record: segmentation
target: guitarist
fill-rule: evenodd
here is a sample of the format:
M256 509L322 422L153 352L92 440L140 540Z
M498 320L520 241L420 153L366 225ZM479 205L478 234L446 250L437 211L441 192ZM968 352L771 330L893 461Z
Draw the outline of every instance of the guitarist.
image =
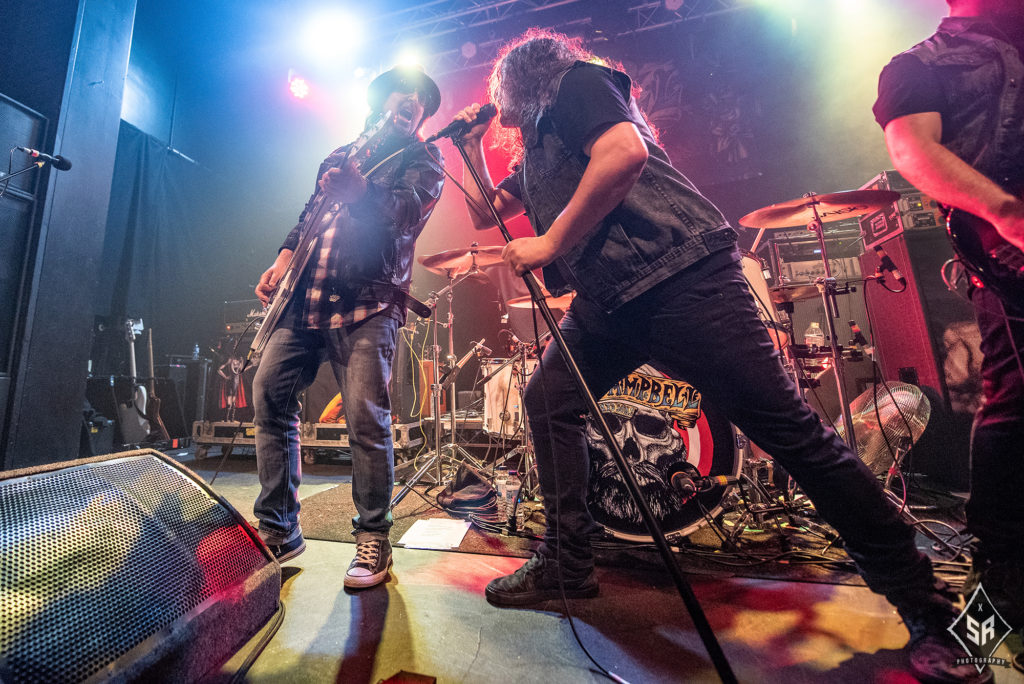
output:
M441 193L443 182L442 156L436 146L423 143L418 133L424 121L437 111L441 99L437 85L421 69L397 67L378 76L368 87L368 102L372 111L367 126L388 111L392 116L381 132L368 142L354 159L346 160L350 144L335 150L319 167L315 189L296 225L285 239L275 262L262 276L255 292L266 305L286 272L309 216L325 206L321 219L311 228L321 233L305 272L301 273L285 311L266 344L253 383L257 458L261 489L254 508L261 536L281 562L296 556L306 548L299 522L300 447L298 393L312 383L323 360L330 360L345 406L352 453L352 493L357 514L353 521L357 550L343 582L349 587L369 587L384 581L391 563L389 504L393 481L393 449L388 388L398 329L405 321L415 244Z
M983 228L1017 249L1024 249L1024 38L1024 3L1019 0L948 0L949 14L931 37L894 58L882 72L874 111L896 169L919 189L955 210L951 222L964 211L977 217L972 235L978 235ZM1024 345L1024 300L990 278L987 287L975 287L971 294L982 336L984 404L976 415L972 443L972 484L967 510L968 528L978 539L972 570L963 591L968 599L980 582L1004 618L1014 628L1024 627L1024 496ZM1024 274L1019 274L1015 292L1023 292Z

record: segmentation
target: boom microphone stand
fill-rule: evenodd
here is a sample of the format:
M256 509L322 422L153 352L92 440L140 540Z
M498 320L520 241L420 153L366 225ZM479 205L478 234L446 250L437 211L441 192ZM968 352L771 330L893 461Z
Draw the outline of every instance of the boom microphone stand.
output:
M638 484L614 436L570 351L554 317L542 293L541 287L533 273L528 270L522 277L536 306L551 332L563 360L566 364L580 393L586 402L589 411L611 451L613 458L634 502L640 511L645 524L667 567L705 647L722 681L731 683L737 680L691 586L684 576L647 502L643 497ZM461 139L462 131L454 131L448 136L460 153L466 169L470 172L496 224L507 243L513 239L485 189L481 178L469 158Z

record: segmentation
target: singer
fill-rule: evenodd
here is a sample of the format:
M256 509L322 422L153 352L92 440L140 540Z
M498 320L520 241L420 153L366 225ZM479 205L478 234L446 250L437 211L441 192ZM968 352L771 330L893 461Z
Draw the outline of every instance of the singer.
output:
M578 294L559 326L592 392L599 397L631 371L647 361L694 386L749 437L784 466L816 504L819 512L841 535L869 586L901 608L926 603L951 612L951 603L936 590L930 561L915 548L914 536L869 470L806 404L781 362L742 275L735 233L717 208L672 164L656 140L634 98L635 83L619 69L604 65L578 41L550 31L532 30L503 49L490 74L490 95L516 163L509 176L485 190L503 218L526 213L538 236L513 240L504 249L504 261L518 274L543 266L547 288L556 295L574 285ZM582 416L585 406L558 351L549 347L526 389L525 404L533 436L548 528L537 554L513 574L492 580L485 590L488 600L500 606L527 605L560 597L560 577L567 597L586 598L599 593L590 536L598 529L586 506L589 463ZM483 124L477 124L463 138L475 167L484 171ZM492 220L467 203L476 228L489 229ZM477 117L475 104L459 113L466 123Z
M895 166L915 186L944 204L979 217L969 226L970 231L985 230L1018 249L1024 248L1024 102L1020 92L1024 77L1024 4L1017 0L948 0L949 13L932 36L896 57L882 71L874 112ZM990 287L973 288L971 294L981 335L983 404L975 416L971 447L971 491L966 510L968 530L978 538L964 592L968 598L981 584L1004 619L1015 628L1024 627L1024 546L1021 542L1024 512L1024 382L1024 302L1009 291L1001 297ZM1016 656L1013 666L1024 672L1024 657Z
M275 262L261 277L255 293L266 305L285 275L305 229L314 231L318 241L304 273L299 272L294 294L267 343L253 383L257 461L261 490L254 507L260 534L280 562L294 558L305 549L299 518L300 449L298 393L312 383L322 362L329 359L341 393L352 450L352 492L357 514L352 522L358 547L344 579L345 587L369 587L384 581L392 562L389 534L392 522L389 506L393 480L392 418L388 388L398 329L405 321L415 243L441 194L443 183L442 157L436 146L422 142L417 135L424 121L436 112L440 104L439 88L421 69L396 67L379 76L369 84L367 99L372 111L367 126L385 111L394 114L379 135L367 141L356 159L345 161L351 145L342 146L330 154L318 169L315 189L295 226L285 239ZM321 218L307 227L308 215Z

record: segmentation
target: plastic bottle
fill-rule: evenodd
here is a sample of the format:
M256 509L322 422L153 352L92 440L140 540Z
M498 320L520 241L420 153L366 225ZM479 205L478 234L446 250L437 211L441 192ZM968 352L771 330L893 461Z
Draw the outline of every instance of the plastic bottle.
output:
M517 498L519 494L521 486L521 481L517 471L510 470L506 484L507 490L507 498L505 515L511 530L515 531L520 528L517 524L520 513L517 504ZM512 517L515 512L515 518Z
M193 360L198 360L200 356L200 348L198 343L195 343L193 348L192 357Z
M509 513L507 507L507 482L509 474L507 466L497 466L495 478L495 487L498 519L504 524L508 517Z
M825 347L825 337L822 329L817 321L813 321L808 327L804 334L804 344L821 348Z

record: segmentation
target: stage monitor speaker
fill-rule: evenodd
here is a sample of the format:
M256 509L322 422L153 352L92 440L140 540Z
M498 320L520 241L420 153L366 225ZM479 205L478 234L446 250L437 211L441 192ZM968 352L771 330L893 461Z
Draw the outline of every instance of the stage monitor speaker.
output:
M0 682L156 681L165 682L195 681L210 675L266 624L279 608L281 569L255 532L230 505L185 468L157 451L141 450L0 473L0 508L5 518L0 533Z

